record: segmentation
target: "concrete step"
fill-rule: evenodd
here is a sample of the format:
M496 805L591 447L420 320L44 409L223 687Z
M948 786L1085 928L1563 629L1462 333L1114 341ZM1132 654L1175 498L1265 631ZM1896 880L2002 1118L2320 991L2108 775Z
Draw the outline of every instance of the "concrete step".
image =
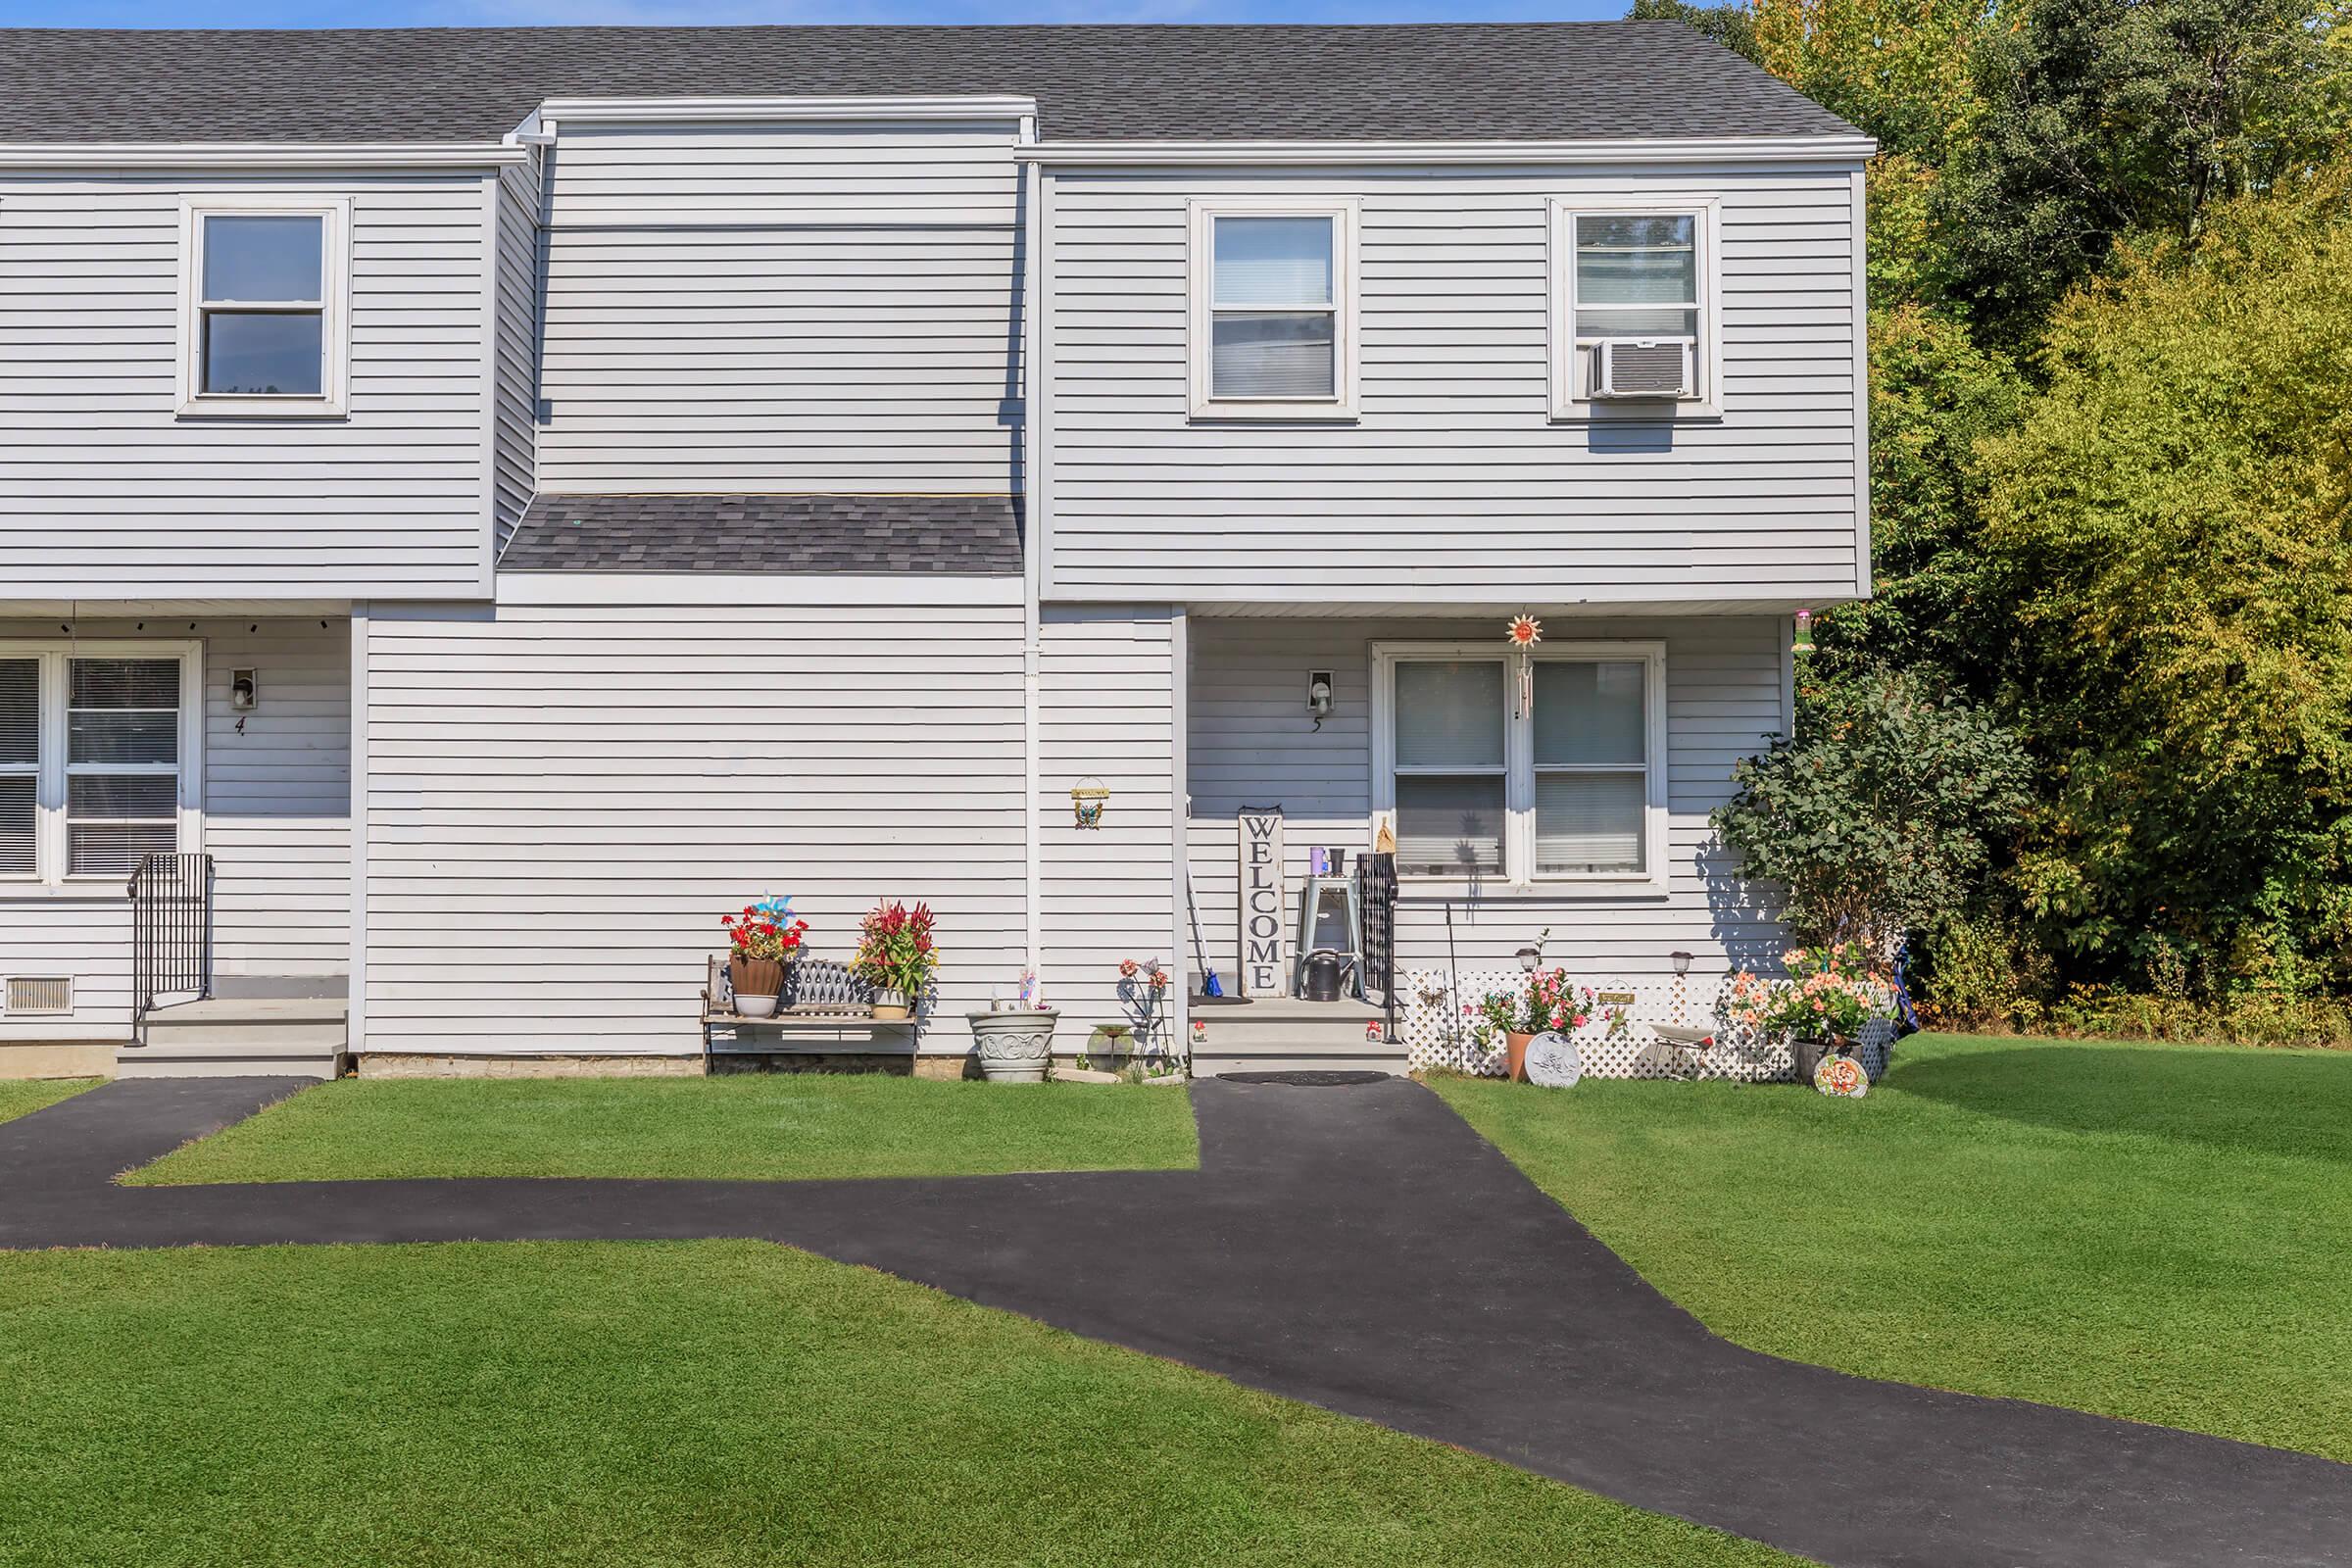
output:
M1403 1054L1385 1052L1285 1054L1280 1052L1242 1054L1195 1052L1192 1074L1199 1079L1229 1072L1331 1071L1371 1071L1401 1077L1408 1073L1409 1065Z
M285 1075L330 1078L341 1075L347 1055L346 1003L340 998L295 997L226 997L187 1003L155 1010L145 1020L145 1044L124 1046L116 1052L117 1076L128 1078Z

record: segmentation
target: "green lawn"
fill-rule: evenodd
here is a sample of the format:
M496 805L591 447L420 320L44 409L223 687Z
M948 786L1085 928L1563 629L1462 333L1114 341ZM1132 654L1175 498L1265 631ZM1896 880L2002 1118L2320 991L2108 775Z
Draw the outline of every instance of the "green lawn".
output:
M101 1080L93 1078L74 1079L0 1080L0 1123L22 1116L97 1086Z
M1456 1078L1432 1086L1620 1254L1718 1332L1757 1349L1864 1374L2054 1403L2352 1459L2352 1054L1924 1036L1902 1043L1887 1078L1860 1102L1838 1102L1794 1087L1588 1081L1565 1093Z
M1181 1366L1079 1339L877 1274L757 1243L469 1245L0 1254L0 1562L32 1565L531 1565L1003 1564L1503 1564L1737 1568L1797 1559L1595 1497L1456 1450L1245 1390Z
M344 1080L311 1089L213 1138L189 1146L128 1178L141 1185L462 1176L795 1179L1194 1167L1199 1151L1186 1091L1171 1087L981 1084L868 1075L794 1074L664 1079L471 1080Z

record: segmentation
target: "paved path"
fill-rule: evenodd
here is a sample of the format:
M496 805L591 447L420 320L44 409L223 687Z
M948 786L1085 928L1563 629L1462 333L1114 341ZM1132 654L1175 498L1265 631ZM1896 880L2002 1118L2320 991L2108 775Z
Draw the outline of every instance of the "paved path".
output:
M1404 1081L1339 1089L1208 1082L1195 1087L1204 1168L1178 1172L775 1184L471 1179L125 1190L107 1179L301 1087L288 1079L112 1084L0 1127L0 1247L744 1237L787 1243L1222 1374L1236 1381L1460 1446L1632 1503L1713 1525L1833 1565L2135 1568L2352 1564L2352 1468L2317 1458L2040 1406L1866 1381L1754 1354L1718 1340L1646 1285L1428 1092Z

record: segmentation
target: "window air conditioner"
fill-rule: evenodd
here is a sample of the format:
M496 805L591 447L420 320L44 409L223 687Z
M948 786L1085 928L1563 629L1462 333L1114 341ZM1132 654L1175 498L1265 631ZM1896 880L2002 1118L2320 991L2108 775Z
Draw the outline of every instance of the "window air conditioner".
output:
M1677 399L1693 394L1693 343L1688 339L1645 339L1618 338L1601 340L1595 347L1594 396L1601 398Z

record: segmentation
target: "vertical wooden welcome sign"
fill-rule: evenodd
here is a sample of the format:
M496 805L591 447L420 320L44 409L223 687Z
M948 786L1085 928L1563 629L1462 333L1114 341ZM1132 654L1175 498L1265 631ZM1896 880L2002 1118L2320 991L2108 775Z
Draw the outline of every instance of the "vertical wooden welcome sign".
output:
M1238 814L1239 875L1238 977L1240 994L1245 997L1280 997L1288 991L1282 960L1285 892L1282 811L1278 808L1266 810L1242 809Z

